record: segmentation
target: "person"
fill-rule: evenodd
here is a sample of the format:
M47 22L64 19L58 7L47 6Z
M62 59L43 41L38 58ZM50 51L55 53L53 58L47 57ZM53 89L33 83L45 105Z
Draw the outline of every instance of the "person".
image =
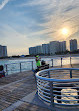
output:
M47 69L49 68L49 64L48 64L43 60L42 59L41 64L40 70Z
M40 64L40 60L39 56L36 56L36 63L37 67L34 71L33 69L34 75L35 80L36 82L36 78L35 74L39 71L46 69L50 68L49 67L49 64L46 64L46 63L43 59Z
M37 64L37 69L36 70L34 70L34 73L37 73L38 71L44 70L44 69L48 69L49 68L49 64L46 64L46 62L43 60L41 61L41 63L39 64L39 63ZM41 65L40 65L41 64Z
M3 65L0 65L0 78L5 77L5 74Z
M37 54L36 59L36 64L37 68L41 66L41 64L39 56Z

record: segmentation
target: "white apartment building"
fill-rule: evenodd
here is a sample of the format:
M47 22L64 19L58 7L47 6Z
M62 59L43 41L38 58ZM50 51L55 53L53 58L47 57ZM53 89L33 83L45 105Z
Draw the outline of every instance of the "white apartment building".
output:
M34 47L36 48L36 56L38 54L42 54L43 53L42 48L43 47L39 45L39 46Z
M46 55L50 53L50 51L49 44L42 44L42 50L44 55Z
M31 55L35 55L40 54L47 55L48 54L53 55L59 52L65 52L66 50L66 41L58 42L60 41L53 41L48 44L42 44L42 47L41 45L34 47L30 47L29 50L29 54Z
M65 52L66 50L66 41L61 41L63 42L59 42L59 48L60 52Z
M0 57L2 57L2 46L0 44Z
M7 47L6 46L2 46L2 57L6 57L7 55Z
M29 54L32 55L42 54L43 53L42 50L42 46L37 46L35 47L30 47L29 50Z
M50 42L50 55L54 55L55 53L60 51L59 46L59 41L54 41Z
M36 47L30 47L29 50L29 54L32 55L36 55Z
M70 42L70 52L76 51L77 49L77 40L75 39L71 39Z
M33 51L34 49L35 48L31 47L29 49L29 54L32 55L33 55Z
M4 46L0 45L0 57L6 57L7 55L7 46Z

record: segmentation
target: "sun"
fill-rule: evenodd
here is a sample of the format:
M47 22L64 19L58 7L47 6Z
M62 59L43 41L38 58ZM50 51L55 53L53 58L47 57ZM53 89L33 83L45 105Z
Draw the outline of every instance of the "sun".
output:
M61 31L62 34L64 35L68 35L69 31L67 28L63 28Z

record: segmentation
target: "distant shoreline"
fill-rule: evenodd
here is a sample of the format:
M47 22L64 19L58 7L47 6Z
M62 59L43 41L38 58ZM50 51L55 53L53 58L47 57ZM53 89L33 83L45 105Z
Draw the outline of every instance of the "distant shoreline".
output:
M46 56L39 56L42 58L50 58L63 57L79 57L79 54L67 54L65 55L58 55ZM19 60L23 59L21 60L26 59L35 59L35 57L21 57L19 58L10 58L0 59L1 61L4 60L2 61L7 60Z

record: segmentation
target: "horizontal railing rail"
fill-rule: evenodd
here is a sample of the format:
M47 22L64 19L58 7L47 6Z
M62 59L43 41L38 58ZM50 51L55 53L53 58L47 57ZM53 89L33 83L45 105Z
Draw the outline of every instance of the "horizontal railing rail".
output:
M76 74L77 71L79 73L79 68L49 68L51 69L47 69L40 71L36 74L37 82L37 86L38 96L43 100L51 104L52 108L55 105L75 106L79 105L79 75L75 79L73 75ZM54 71L57 71L58 75L59 76L60 76L58 71L62 71L61 75L65 74L64 75L63 78L57 79L57 76L54 77L56 78L53 78L53 75L56 75L56 73L54 74ZM46 72L49 75L45 77L43 77ZM64 71L66 71L68 72L64 74Z
M9 74L9 72L12 72L13 71L15 73L15 72L21 72L25 70L27 70L27 67L24 67L23 64L27 64L27 63L30 63L30 69L29 70L33 70L33 63L34 61L23 61L24 62L8 63L8 64L4 64L4 69L5 69L6 75L8 75ZM18 66L17 65L18 65ZM16 67L17 66L17 67ZM23 66L23 67L22 66ZM29 67L29 66L28 66Z
M16 63L8 63L8 64L4 64L5 72L6 72L6 74L9 74L9 73L21 72L26 70L34 70L36 68L35 60L32 61L21 61L21 62L16 62ZM55 63L58 60L59 61L59 65L58 66L60 65L62 67L64 65L64 59L68 59L63 57L57 59L57 58L53 58L49 60L46 60L47 64L49 64L50 67L52 67L55 66ZM72 60L73 60L73 57L68 58L69 59L68 64L70 64L72 66ZM16 67L16 65L19 65ZM26 64L28 65L26 66ZM25 68L24 65L25 65ZM31 64L29 65L29 64ZM28 67L28 68L27 68Z

